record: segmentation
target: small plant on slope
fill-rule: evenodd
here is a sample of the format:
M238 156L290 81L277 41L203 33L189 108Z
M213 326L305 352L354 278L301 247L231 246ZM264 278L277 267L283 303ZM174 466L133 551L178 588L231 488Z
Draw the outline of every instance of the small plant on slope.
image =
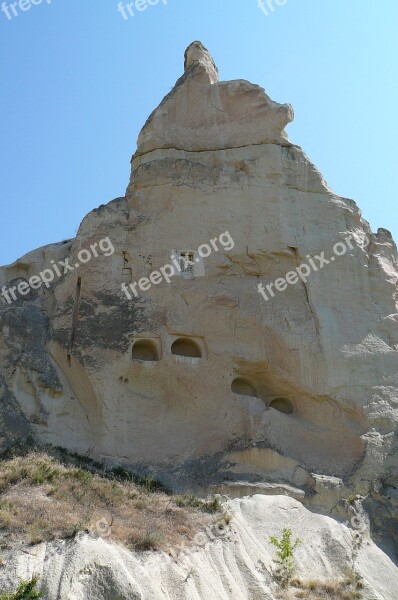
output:
M298 538L293 542L292 537L292 529L284 528L280 540L275 536L270 536L270 543L277 548L276 553L278 557L275 561L277 566L275 574L277 579L282 587L286 587L293 575L295 570L295 566L294 551L301 542Z
M30 581L21 581L16 592L11 594L7 593L0 593L0 600L34 600L42 598L41 592L37 590L37 585L39 578L37 575L34 575Z

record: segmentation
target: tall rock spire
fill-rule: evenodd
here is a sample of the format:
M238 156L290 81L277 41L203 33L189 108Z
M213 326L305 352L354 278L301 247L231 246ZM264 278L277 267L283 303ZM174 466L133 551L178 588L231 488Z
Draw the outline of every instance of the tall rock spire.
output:
M293 108L287 104L279 104L271 100L262 87L244 80L226 81L219 81L216 64L208 51L200 41L194 41L185 52L185 71L171 91L149 117L139 136L136 157L158 149L172 149L190 151L223 150L232 148L270 143L285 145L289 143L284 129L287 124L293 120Z
M185 73L198 67L206 72L209 78L210 83L215 84L219 79L219 74L218 69L212 57L209 52L200 41L196 41L189 45L185 52L185 56L184 67Z

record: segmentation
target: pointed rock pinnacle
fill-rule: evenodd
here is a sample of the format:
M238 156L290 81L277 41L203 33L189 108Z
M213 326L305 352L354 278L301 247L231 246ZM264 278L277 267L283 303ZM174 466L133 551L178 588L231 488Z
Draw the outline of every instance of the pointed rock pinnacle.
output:
M192 68L199 66L206 71L211 83L216 83L219 79L218 69L212 57L209 52L200 41L196 41L189 45L185 52L185 57L184 68L186 73Z

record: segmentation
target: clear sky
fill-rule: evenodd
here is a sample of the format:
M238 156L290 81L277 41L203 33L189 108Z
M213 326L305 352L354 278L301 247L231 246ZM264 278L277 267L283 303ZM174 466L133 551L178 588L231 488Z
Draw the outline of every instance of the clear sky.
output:
M262 86L275 101L292 103L296 119L287 129L290 139L301 146L337 193L355 200L374 230L381 226L391 230L398 241L395 179L398 169L398 153L393 143L398 139L398 30L398 0L286 0L274 0L274 11L265 15L254 0L166 0L124 19L114 0L37 0L29 7L29 0L21 0L15 7L16 17L6 1L6 9L0 13L0 56L1 78L0 113L0 150L1 154L0 205L1 231L0 264L8 264L36 247L73 237L85 213L123 194L128 183L131 158L139 131L146 119L183 72L183 54L187 45L198 38L210 50L219 68L221 79L246 79ZM146 0L137 0L141 8Z

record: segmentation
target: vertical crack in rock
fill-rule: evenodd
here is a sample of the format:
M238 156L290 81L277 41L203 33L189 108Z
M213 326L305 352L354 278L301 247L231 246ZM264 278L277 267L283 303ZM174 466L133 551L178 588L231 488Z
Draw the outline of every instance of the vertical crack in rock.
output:
M77 278L75 293L73 308L72 321L71 331L68 349L68 353L67 357L69 366L71 366L71 355L73 348L75 340L76 334L76 330L79 314L79 310L81 290L81 281L82 283L81 276Z

